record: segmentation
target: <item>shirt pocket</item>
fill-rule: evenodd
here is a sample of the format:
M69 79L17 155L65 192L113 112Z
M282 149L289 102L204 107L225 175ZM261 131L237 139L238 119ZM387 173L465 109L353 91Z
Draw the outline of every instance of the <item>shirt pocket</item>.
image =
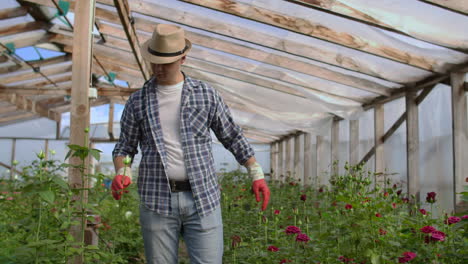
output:
M209 112L207 109L198 107L194 107L190 108L189 120L190 126L194 139L205 140L211 139L210 133L209 130Z

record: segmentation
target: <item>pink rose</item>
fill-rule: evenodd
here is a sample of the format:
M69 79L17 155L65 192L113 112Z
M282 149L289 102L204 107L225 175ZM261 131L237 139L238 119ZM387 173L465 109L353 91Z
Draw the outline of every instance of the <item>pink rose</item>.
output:
M403 257L399 257L399 263L405 263L410 261L416 257L416 253L412 252L404 252L403 255Z
M301 233L301 232L300 228L299 228L295 226L288 226L285 230L286 234L297 234Z
M300 233L296 236L296 241L299 242L303 242L308 243L306 242L310 241L310 239L306 234Z
M276 252L279 251L279 248L275 246L272 245L268 247L267 250L272 252Z
M445 223L450 225L453 224L460 222L461 220L460 218L455 216L452 216L448 218L445 222Z
M420 232L426 233L428 234L433 232L436 231L437 231L434 227L430 226L425 226L419 230L422 231Z
M444 241L445 239L446 234L444 232L438 231L436 230L431 233L431 240L436 241Z
M463 216L462 217L463 220L468 219L468 215L465 215Z

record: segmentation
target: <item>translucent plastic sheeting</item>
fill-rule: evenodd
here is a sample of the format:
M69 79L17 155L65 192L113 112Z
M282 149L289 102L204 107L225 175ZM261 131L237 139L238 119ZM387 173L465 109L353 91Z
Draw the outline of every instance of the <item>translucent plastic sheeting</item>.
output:
M330 14L284 1L276 2L265 0L252 1L252 5L282 13L289 14L302 18L314 24L319 24L340 33L351 35L360 40L362 45L379 43L383 46L389 47L416 56L427 58L429 64L434 65L435 69L444 68L450 64L459 64L468 60L468 54L440 47L406 37L397 38L395 34L387 34L368 25ZM381 1L363 0L342 0L342 2L358 10L362 9L366 12L372 10L374 15L376 14L386 18L388 23L397 22L411 33L420 32L419 36L423 35L433 40L446 39L446 46L452 43L468 48L468 33L465 28L468 23L468 17L415 1L407 1L385 0Z
M0 137L23 138L56 138L56 128L57 124L56 122L46 118L40 118L21 122L12 124L5 126L0 126Z
M322 152L319 153L319 164L317 164L318 172L317 170L318 176L318 177L323 180L318 184L322 185L326 185L328 186L330 185L329 181L330 181L333 163L331 159L331 136L329 132L322 137L322 148L323 146Z
M428 192L437 192L437 203L440 207L438 211L442 214L442 209L453 208L453 154L451 106L451 88L445 85L439 84L433 90L419 106L420 161L420 184L421 190L420 192L423 202Z
M0 139L0 149L2 149L2 151L0 151L0 162L1 162L9 166L11 166L11 153L13 142L13 140L7 139Z
M361 105L349 106L342 106L318 99L312 100L312 96L307 99L266 88L249 84L220 76L216 76L204 72L200 72L204 79L220 91L226 101L235 103L240 105L247 111L264 116L272 120L283 123L299 130L315 130L314 125L317 120L322 120L327 117L327 113L344 114L338 110L343 110L344 113L349 114L346 110L352 113L361 109ZM276 126L273 122L270 126Z
M386 177L391 180L393 184L397 184L401 188L407 185L407 161L406 138L406 120L394 133L393 135L384 142L384 166L388 175ZM402 114L406 111L405 100L404 97L388 103L384 105L384 127L385 133L391 127L400 116ZM404 187L402 191L406 193L406 189Z
M363 114L359 119L359 153L358 157L362 158L367 154L370 149L374 146L374 111L375 110L371 109L363 113ZM370 171L374 171L375 165L375 159L373 155L365 165L364 168Z

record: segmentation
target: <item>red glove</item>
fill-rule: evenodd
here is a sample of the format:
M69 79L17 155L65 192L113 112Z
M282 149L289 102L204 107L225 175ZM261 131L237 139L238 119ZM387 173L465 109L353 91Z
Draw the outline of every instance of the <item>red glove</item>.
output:
M112 194L115 200L120 200L121 196L124 193L122 192L128 193L127 189L126 191L122 190L126 188L132 183L130 177L123 175L116 175L113 180L112 183L111 187L112 191Z
M265 211L267 207L270 197L270 191L264 179L254 180L252 187L252 191L254 192L256 199L257 202L260 202L260 191L262 194L263 200L262 207L262 211Z

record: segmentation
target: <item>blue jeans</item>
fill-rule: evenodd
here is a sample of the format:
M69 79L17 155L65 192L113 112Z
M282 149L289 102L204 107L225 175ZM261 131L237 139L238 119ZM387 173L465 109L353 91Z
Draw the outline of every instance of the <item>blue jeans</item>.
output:
M201 219L198 215L193 197L191 191L186 192L176 192L171 194L172 215L168 216L161 215L148 209L144 205L140 205L140 217L141 229L143 237L146 257L148 264L178 264L178 259L179 237L183 236L190 258L190 264L221 264L223 252L223 229L221 211L219 207L213 212Z

